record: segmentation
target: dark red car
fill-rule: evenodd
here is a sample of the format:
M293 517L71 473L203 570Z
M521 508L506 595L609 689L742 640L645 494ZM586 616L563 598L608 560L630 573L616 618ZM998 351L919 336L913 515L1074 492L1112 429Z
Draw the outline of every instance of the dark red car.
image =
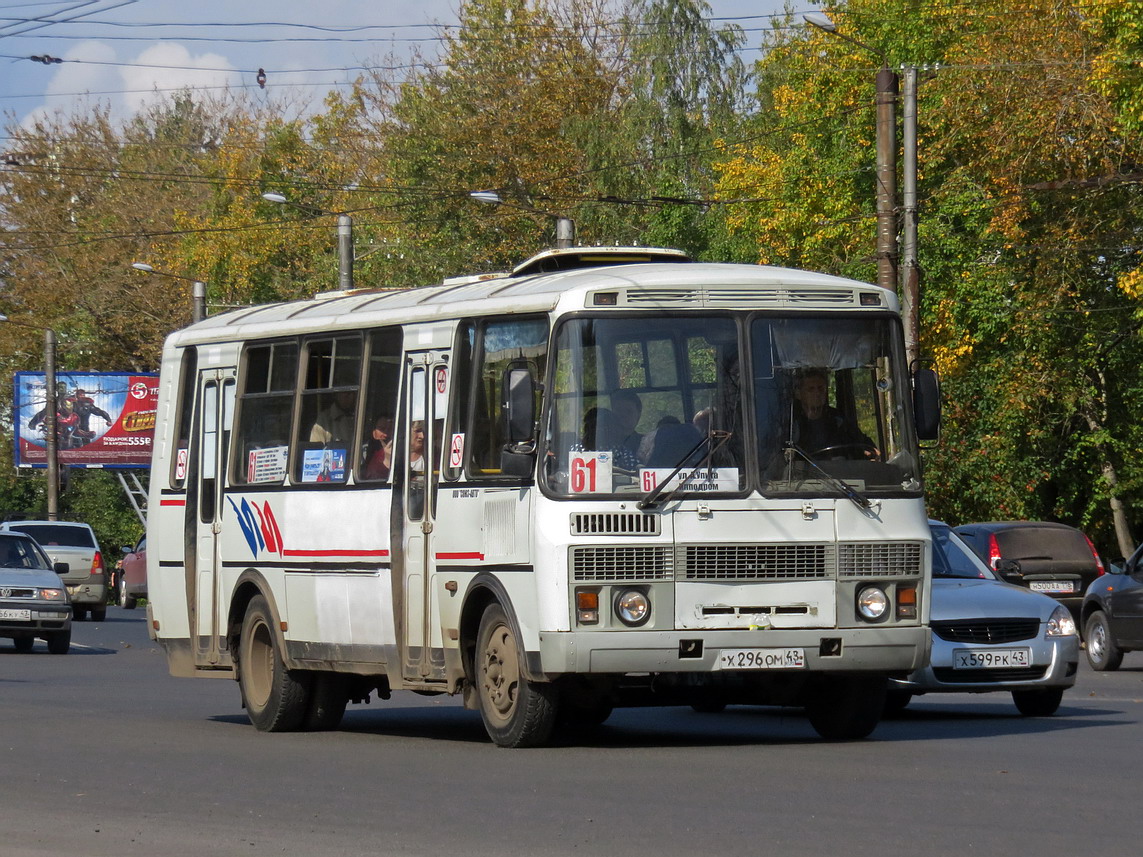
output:
M147 597L146 548L146 536L144 535L134 547L126 546L122 548L125 555L121 561L117 574L116 586L118 591L118 602L124 609L135 609L138 599Z

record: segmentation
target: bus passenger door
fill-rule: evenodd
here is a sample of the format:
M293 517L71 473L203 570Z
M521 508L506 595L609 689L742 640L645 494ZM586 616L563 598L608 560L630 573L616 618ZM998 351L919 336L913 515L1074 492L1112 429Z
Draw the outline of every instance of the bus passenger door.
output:
M193 489L197 495L193 507L195 535L193 597L189 600L191 628L195 643L195 666L214 666L220 662L220 585L219 572L221 561L219 548L228 447L235 395L235 369L201 371L198 382L198 400L200 404L195 468L197 475Z
M440 475L440 448L446 411L448 378L447 351L435 350L409 354L406 370L403 440L404 446L404 502L402 546L404 560L402 617L404 621L402 671L404 678L415 682L444 677L443 651L436 642L440 663L433 663L431 584L436 506L436 490Z

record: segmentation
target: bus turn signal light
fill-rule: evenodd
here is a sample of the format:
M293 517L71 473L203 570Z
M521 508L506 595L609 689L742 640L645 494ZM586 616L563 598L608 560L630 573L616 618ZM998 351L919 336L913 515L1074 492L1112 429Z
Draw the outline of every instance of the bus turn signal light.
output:
M591 591L577 590L576 595L577 620L578 624L597 624L599 620L599 596L598 591Z
M917 619L916 587L909 586L897 588L897 604L896 615L898 619Z

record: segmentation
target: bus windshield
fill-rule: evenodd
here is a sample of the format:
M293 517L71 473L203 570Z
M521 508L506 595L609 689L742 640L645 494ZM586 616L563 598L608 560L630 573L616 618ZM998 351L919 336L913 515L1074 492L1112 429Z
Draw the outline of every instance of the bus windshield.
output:
M908 385L903 366L899 329L887 315L776 316L723 313L694 315L576 317L558 327L542 472L549 491L563 496L651 494L739 494L753 489L769 496L841 496L845 487L875 493L920 491L915 446L906 405Z

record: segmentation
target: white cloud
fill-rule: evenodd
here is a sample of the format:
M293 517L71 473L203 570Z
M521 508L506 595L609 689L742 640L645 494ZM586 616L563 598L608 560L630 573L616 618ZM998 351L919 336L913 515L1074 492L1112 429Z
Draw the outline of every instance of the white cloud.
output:
M122 106L131 112L138 111L148 104L170 96L172 92L186 88L217 88L235 84L238 80L234 66L222 55L216 53L192 54L183 44L165 43L148 48L130 61L131 65L119 69L121 89L125 90L121 97Z

